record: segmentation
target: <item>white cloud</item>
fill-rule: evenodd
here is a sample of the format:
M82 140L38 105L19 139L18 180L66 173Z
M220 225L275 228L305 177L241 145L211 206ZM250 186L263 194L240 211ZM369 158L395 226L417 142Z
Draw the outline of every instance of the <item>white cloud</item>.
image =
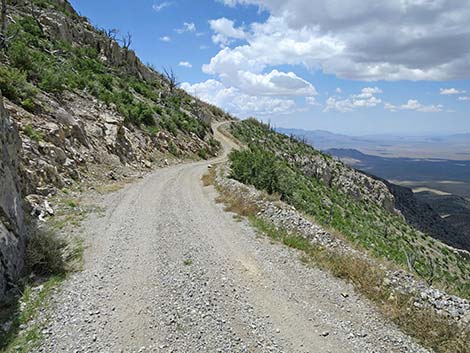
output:
M316 99L315 97L311 96L310 97L306 97L305 100L306 100L306 104L312 106L318 106L319 104Z
M246 71L238 71L237 76L233 77L223 77L223 82L236 87L247 94L262 96L312 96L317 95L317 91L313 85L292 72L287 73L276 70L272 70L271 72L264 74L257 74Z
M338 89L337 87L335 91L337 92L335 93L341 94L342 93L342 89L338 87Z
M376 87L367 87L362 89L360 94L352 96L355 98L366 99L372 98L375 94L379 94L383 93L382 90Z
M258 69L283 64L302 64L314 70L319 69L342 78L373 81L378 80L442 80L470 78L470 52L468 48L468 39L470 35L470 3L466 0L341 0L317 0L312 7L312 0L219 0L229 6L240 4L254 4L270 12L270 16L266 22L252 25L250 34L247 38L248 44L234 48L221 54L225 58L215 57L210 65L213 71L223 70L219 65L222 58L229 63L231 57Z
M246 34L242 28L235 28L233 21L226 18L221 18L216 20L210 20L209 22L211 29L216 33L211 37L214 43L224 47L232 43L233 39L241 39L245 38Z
M440 90L440 94L443 95L454 95L464 93L464 91L460 91L454 88L441 88Z
M184 83L180 86L189 93L197 96L201 99L212 104L222 107L231 113L241 117L272 115L273 114L284 114L293 112L296 108L295 100L282 98L265 96L257 96L245 94L235 87L227 87L219 81L211 79L204 82L194 84Z
M180 61L178 65L182 67L188 68L192 68L192 64L186 61Z
M344 113L353 111L357 108L375 107L383 101L375 96L377 94L381 94L382 90L377 87L366 87L361 90L361 93L357 94L351 95L347 98L342 99L340 98L329 97L325 104L324 112L332 111L336 111Z
M458 97L458 100L461 101L470 101L470 96L462 96Z
M387 102L384 103L384 107L387 111L388 110L392 112L395 112L399 109L396 106L391 103Z
M172 6L174 4L171 2L163 2L159 4L154 4L152 7L153 10L157 12L159 12L165 8Z
M159 38L161 40L159 41L166 42L170 42L171 40L172 39L168 36L164 36Z
M197 29L195 24L191 22L192 23L184 22L182 27L181 28L174 30L178 33L181 34L187 32L196 32Z
M443 111L444 106L440 104L436 105L424 105L417 100L413 99L409 99L406 103L399 106L394 105L390 103L385 103L384 106L385 109L395 112L399 110L410 110L418 112L427 113L432 113L439 112Z

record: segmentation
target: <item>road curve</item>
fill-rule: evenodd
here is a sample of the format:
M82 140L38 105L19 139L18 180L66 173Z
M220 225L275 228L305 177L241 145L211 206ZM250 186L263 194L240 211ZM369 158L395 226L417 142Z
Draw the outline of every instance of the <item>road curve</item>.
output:
M368 301L355 294L350 285L322 271L304 266L298 259L300 253L256 235L246 222L238 222L213 201L216 195L213 187L203 187L200 179L207 169L208 162L196 162L157 170L140 181L112 194L104 196L100 203L105 209L105 216L91 215L84 225L87 246L84 271L71 276L53 297L51 307L46 311L50 321L43 331L45 339L37 351L45 352L313 352L317 353L336 352L426 352L393 326L381 319ZM229 150L231 142L217 131L216 136ZM225 154L216 161L225 159Z

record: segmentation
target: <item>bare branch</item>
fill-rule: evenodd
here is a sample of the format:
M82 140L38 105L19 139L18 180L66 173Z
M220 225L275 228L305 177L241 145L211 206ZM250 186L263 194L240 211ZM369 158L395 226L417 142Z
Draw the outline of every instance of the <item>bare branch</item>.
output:
M117 29L107 29L109 30L105 30L105 33L108 38L112 40L116 40L117 36L119 32L119 30Z
M163 68L163 74L166 80L168 81L171 94L177 87L178 87L180 83L178 81L177 77L172 68L166 69L167 68Z
M121 42L124 49L129 49L132 43L132 34L129 32L127 32L127 34L123 36L122 35Z

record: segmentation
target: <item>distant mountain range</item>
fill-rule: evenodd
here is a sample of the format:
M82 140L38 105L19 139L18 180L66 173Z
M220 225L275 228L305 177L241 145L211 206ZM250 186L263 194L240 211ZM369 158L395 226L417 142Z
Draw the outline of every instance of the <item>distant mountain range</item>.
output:
M384 157L373 155L365 154L355 149L332 148L324 151L339 158L348 164L356 168L389 180L416 181L443 181L468 182L470 178L470 161L458 160L452 160L433 158L424 158L424 159L404 157Z
M461 160L470 160L470 133L450 135L446 136L399 136L383 134L379 135L351 136L340 134L332 133L328 131L320 130L311 131L298 129L277 128L277 131L289 135L294 135L303 139L308 143L321 150L326 150L335 148L348 149L355 149L367 154L385 157L435 158Z

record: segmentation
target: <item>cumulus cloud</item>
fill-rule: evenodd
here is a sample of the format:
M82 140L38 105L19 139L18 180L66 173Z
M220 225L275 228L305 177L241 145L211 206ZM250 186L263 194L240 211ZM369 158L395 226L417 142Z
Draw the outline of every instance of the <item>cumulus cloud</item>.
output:
M188 68L192 68L192 64L186 61L180 61L178 65L182 67Z
M440 94L443 95L454 95L463 93L466 91L460 91L454 88L441 88L440 90Z
M411 99L406 102L406 103L399 106L394 105L390 103L385 103L384 105L385 109L395 112L399 110L410 110L418 112L427 113L434 113L443 111L444 106L440 104L436 105L424 105L417 100L415 99Z
M196 30L197 29L195 24L191 22L192 23L184 22L182 27L178 29L174 30L178 33L181 34L187 32L195 32Z
M222 18L218 19L209 21L209 25L214 32L215 33L212 37L212 41L216 44L221 45L219 46L224 47L232 43L233 39L241 39L245 38L245 31L241 28L235 28L233 21L226 18Z
M381 94L382 90L377 87L364 87L359 94L354 94L347 98L341 98L329 97L325 104L324 112L332 111L336 111L344 113L353 111L357 108L375 107L383 101L375 96L377 94Z
M470 52L468 48L468 39L470 35L470 6L467 0L363 0L317 0L314 7L311 0L220 0L227 5L254 4L270 12L270 17L266 22L252 25L248 44L220 53L223 57L215 58L210 64L212 70L217 71L223 69L216 64L233 60L248 63L255 68L286 64L303 64L312 69L319 69L342 78L364 80L441 80L470 78Z
M172 39L168 36L164 36L159 38L161 40L159 41L166 42L170 42L171 40Z
M284 114L292 112L296 107L295 101L291 99L265 96L256 96L247 94L234 87L227 87L219 81L212 79L206 81L194 84L184 83L180 86L189 93L192 94L209 103L222 107L228 111L241 117L248 117L254 115L262 116L276 114Z
M458 97L458 100L461 101L470 101L470 96L462 96Z

